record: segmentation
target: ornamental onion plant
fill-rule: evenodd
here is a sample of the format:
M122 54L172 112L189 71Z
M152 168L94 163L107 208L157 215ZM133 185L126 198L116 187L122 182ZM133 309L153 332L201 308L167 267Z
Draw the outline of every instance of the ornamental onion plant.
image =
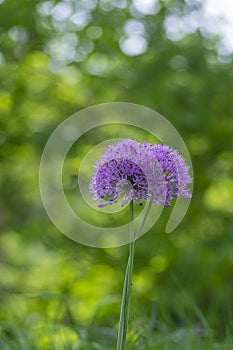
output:
M90 190L94 200L102 201L98 205L101 207L119 202L123 206L129 203L130 221L130 232L129 255L126 269L122 296L121 307L116 350L125 350L130 308L130 302L132 283L135 241L141 232L149 211L152 205L157 205L169 206L175 198L182 196L186 198L190 198L191 194L187 186L192 180L189 174L189 167L185 162L184 158L174 149L166 145L160 144L139 143L137 140L126 139L120 141L113 145L109 145L99 161L95 165L95 171L90 184ZM134 223L134 208L135 202L142 206L144 201L150 201L143 220L137 232L135 232Z

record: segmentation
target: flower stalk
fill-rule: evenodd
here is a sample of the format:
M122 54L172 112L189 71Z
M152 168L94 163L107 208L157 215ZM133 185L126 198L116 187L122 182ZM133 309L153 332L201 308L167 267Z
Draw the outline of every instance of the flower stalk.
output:
M131 295L132 283L133 267L134 261L135 239L134 230L134 226L133 219L134 221L133 199L130 203L130 233L129 254L128 261L126 269L122 298L119 327L118 334L116 350L126 350L126 341L128 325L129 321L130 305Z
M116 350L126 350L127 331L129 320L131 294L135 243L136 239L140 237L152 205L158 206L162 205L165 207L169 206L173 200L180 196L187 198L191 198L191 194L188 186L192 181L189 172L190 168L185 162L184 158L174 149L166 145L160 144L154 144L152 145L147 142L140 143L135 140L125 139L113 145L109 145L105 152L95 166L95 171L90 184L90 191L94 200L101 202L97 205L101 207L114 204L120 201L122 207L128 203L130 208L129 241L129 255L125 275L122 297L119 326L117 341ZM142 205L143 201L149 202L145 211L145 215L139 227L135 233L134 224L134 202Z
M153 196L151 199L146 210L145 215L140 226L135 236L134 224L133 222L134 218L133 199L130 203L130 233L129 254L128 261L125 274L124 285L122 295L122 301L121 306L119 328L118 332L117 345L116 350L126 350L126 342L130 310L130 304L132 288L132 281L134 260L135 242L140 235L143 229L150 210L153 203Z

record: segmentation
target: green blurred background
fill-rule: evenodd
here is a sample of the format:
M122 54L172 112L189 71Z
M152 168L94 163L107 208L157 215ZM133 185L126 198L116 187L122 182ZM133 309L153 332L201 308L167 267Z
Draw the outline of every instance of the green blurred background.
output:
M233 349L233 344L233 229L231 220L233 191L232 170L232 155L233 71L232 54L216 31L217 25L214 18L205 14L205 1L177 0L140 1L110 0L45 1L40 0L0 0L0 183L1 187L0 210L0 349L114 349L120 306L120 300L128 247L109 249L96 249L80 245L63 236L49 220L41 202L38 181L38 173L40 158L49 135L59 123L77 111L94 104L117 101L137 103L156 110L167 118L176 128L187 144L193 163L195 177L193 198L188 212L180 226L170 236L164 233L170 209L166 210L154 228L137 242L129 340L129 349ZM85 153L97 143L91 132L69 154L65 169L65 189L75 202L77 169ZM114 137L114 129L99 129L103 138Z

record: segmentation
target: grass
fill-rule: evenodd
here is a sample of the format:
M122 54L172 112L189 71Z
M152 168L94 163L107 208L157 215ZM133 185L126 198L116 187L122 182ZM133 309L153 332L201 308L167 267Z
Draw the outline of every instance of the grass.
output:
M0 299L0 350L115 350L117 334L122 282L122 276L119 272L121 266L125 266L125 260L121 265L114 255L110 256L116 264L111 267L106 262L102 263L105 256L101 257L101 263L95 264L87 259L75 250L69 257L56 247L56 251L48 252L30 241L27 247L21 237L17 236L18 240L10 235L4 235L2 239L9 256L2 261ZM130 319L127 343L127 350L232 350L233 346L233 311L231 301L229 297L231 288L230 281L223 278L217 285L213 284L208 292L212 302L205 304L206 299L194 292L189 288L189 282L182 284L182 265L177 267L156 275L156 280L144 290L146 282L151 276L151 269L140 269L136 266L134 277ZM142 284L143 289L137 288L138 276L143 276ZM191 269L190 276L198 276L198 270ZM140 260L140 248L137 255Z
M98 323L98 314L101 310L102 305L106 308L111 302L116 303L115 297L104 302L100 303L89 325L82 326L68 315L73 313L69 309L68 302L66 312L60 320L48 320L41 323L33 321L38 315L32 314L29 319L24 319L24 315L21 316L16 310L9 310L8 314L0 324L0 350L115 350L117 334L117 325L110 327ZM192 307L196 316L195 321L187 319L187 315L183 315L183 321L176 320L169 315L169 311L166 307L158 311L156 305L152 304L150 318L136 319L131 320L128 336L128 343L127 350L217 350L229 350L233 349L233 324L228 324L223 334L220 336L218 330L210 328L207 321L197 307L193 305Z
M7 350L12 349L17 350L78 350L111 350L115 349L115 345L116 338L111 329L101 327L92 329L92 339L88 338L84 329L77 332L71 328L59 325L44 329L38 330L33 330L33 334L28 332L28 330L15 325L11 326L2 324L1 329L0 350ZM216 339L212 330L203 330L197 326L194 328L187 328L167 329L166 325L161 325L161 328L153 331L146 330L145 332L134 333L133 331L129 332L128 343L128 350L138 349L139 350L181 350L231 350L233 345L233 335L228 334L225 339L221 340ZM83 335L80 337L80 332Z

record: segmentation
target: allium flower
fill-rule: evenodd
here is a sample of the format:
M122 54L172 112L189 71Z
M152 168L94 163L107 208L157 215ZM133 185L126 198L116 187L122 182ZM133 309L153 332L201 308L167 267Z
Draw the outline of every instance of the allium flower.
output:
M98 205L103 206L108 204L117 203L118 199L122 199L122 206L132 200L137 201L146 200L152 197L155 205L161 204L168 207L174 197L183 196L190 199L191 195L186 185L192 181L189 175L189 168L180 154L168 146L160 144L151 145L146 142L142 144L134 140L127 139L120 141L114 145L110 145L95 166L96 170L90 185L90 189L94 200L104 199L106 201Z
M105 204L112 204L113 202L117 202L118 197L124 196L123 204L128 202L128 200L133 200L137 201L141 199L146 199L148 191L148 185L146 177L142 169L136 164L132 160L126 159L113 159L108 162L104 163L99 169L96 174L95 183L96 183L95 190L93 192L96 199L109 197L109 201Z
M150 147L152 152L157 160L160 164L162 168L165 178L167 186L166 193L166 199L163 206L169 206L172 200L178 196L182 196L186 198L191 198L191 194L188 188L187 190L187 185L192 182L189 172L190 167L186 165L184 158L175 150L166 145L159 144L155 144Z
M146 142L141 144L134 140L126 139L109 146L95 166L95 171L90 184L90 189L94 200L105 200L98 206L104 206L108 204L117 203L119 199L122 199L122 206L130 201L130 217L133 222L134 210L133 202L151 199L150 203L157 205L169 206L174 198L181 196L190 198L191 194L186 186L192 181L189 172L189 166L187 166L182 156L175 150L166 145L158 144L152 145ZM131 224L130 227L130 242L129 255L122 297L119 327L116 350L124 350L126 347L126 340L130 306L130 300L132 281L134 254L134 246L136 239L142 232L151 205L148 205L144 218L137 232Z
M154 188L153 195L154 203L157 205L164 200L166 192L166 184L164 180L164 176L161 168L159 164L156 160L152 152L148 152L148 148L134 140L126 139L108 147L106 151L102 156L100 161L95 166L96 170L90 185L90 189L94 200L105 199L105 202L98 206L104 206L108 204L116 203L119 199L122 199L122 205L123 205L132 200L137 201L145 200L151 197L152 193L151 189Z

